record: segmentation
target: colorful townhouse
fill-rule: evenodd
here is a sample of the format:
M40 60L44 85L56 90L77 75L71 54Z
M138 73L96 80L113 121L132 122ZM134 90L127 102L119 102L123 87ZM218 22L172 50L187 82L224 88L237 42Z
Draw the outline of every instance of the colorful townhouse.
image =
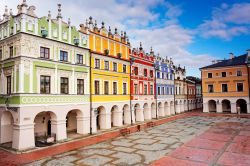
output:
M166 56L166 58L163 58L158 55L155 59L156 75L156 96L157 104L159 112L159 116L163 117L175 114L174 99L174 73L173 62L171 58L169 60Z
M131 124L130 101L130 44L126 32L117 33L119 32L116 28L112 33L110 26L108 29L105 26L104 22L102 22L101 27L98 27L96 21L95 22L91 16L86 22L86 25L82 24L82 29L84 29L88 32L89 36L89 46L91 54L91 85L90 83L91 91L91 109L90 107L92 123L91 131L96 132L97 130L108 129L112 127L118 127L127 124Z
M187 92L186 75L186 70L185 68L181 68L179 64L178 68L177 66L174 66L175 72L175 83L174 81L175 89L175 112L177 113L181 113L188 110L187 103Z
M186 78L187 92L187 108L188 106L187 110L189 111L195 109L196 109L196 88L195 81L187 79Z
M150 54L146 53L145 52L142 47L142 46L141 42L140 45L139 49L134 49L132 50L131 59L131 65L132 63L131 70L131 99L132 107L131 105L132 115L136 118L132 118L137 122L141 122L147 120L151 120L152 118L156 118L157 114L156 110L155 89L155 78L154 57L154 52L151 50Z
M88 40L89 36L85 33L79 32L70 22L70 18L67 22L63 21L61 11L61 5L58 5L58 15L53 19L49 11L48 16L39 18L36 14L35 10L35 6L28 6L25 0L21 4L17 6L17 14L15 15L6 8L3 18L0 22L0 80L1 84L0 89L0 116L1 120L0 137L0 143L11 146L13 149L22 150L39 146L36 141L43 140L52 136L56 141L60 141L70 139L71 133L84 134L89 133L89 111L90 106L89 89L89 59Z
M240 112L241 113L250 113L249 104L249 70L248 66L250 57L250 50L248 53L240 56L235 56L231 53L229 59L222 60L218 61L213 64L204 67L199 70L201 70L202 82L203 104L203 112L234 113Z
M190 80L195 83L195 104L194 109L198 109L202 108L202 103L203 105L202 98L202 92L201 79L193 76L187 76L187 80ZM189 96L188 98L190 98Z

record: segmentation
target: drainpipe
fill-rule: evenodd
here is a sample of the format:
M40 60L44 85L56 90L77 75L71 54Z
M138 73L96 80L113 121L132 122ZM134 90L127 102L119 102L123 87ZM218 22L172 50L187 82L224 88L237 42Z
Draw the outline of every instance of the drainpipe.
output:
M189 110L189 101L188 103L189 96L189 92L188 88L189 90L188 81L186 81L187 87L187 100L188 112Z
M132 73L131 75L132 71L132 60L130 60L130 105L131 119L131 125L133 125L133 119L132 112L133 114L132 109L132 96L131 91L132 93L132 87L131 89L132 85L131 87L132 77L131 79Z
M247 72L248 78L248 90L249 102L250 100L250 80L249 69L248 64L246 64L247 68L247 70L248 74ZM249 109L248 106L247 108ZM247 109L247 111L248 111L248 110Z
M156 106L156 119L158 119L158 112L157 114L158 109L157 96L157 87L156 80L157 68L155 63L155 92Z
M176 101L175 103L176 94L176 90L175 92L176 87L175 74L173 71L174 86L174 92L173 90L174 94L174 112L176 112L176 107L175 105Z
M91 89L92 85L92 63L91 58L92 54L90 50L89 63L90 63L89 67L90 65L90 71L89 69L90 73L90 82L89 86L90 100L90 135L94 134L92 132L92 109L93 111L92 104L92 87Z

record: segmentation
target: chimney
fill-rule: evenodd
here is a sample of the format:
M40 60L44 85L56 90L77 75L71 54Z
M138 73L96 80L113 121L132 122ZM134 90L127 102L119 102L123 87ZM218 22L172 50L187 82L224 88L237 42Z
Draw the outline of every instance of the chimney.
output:
M250 49L248 49L247 52L247 57L250 57Z
M233 53L229 53L230 57L230 59L233 59L234 58L234 54Z

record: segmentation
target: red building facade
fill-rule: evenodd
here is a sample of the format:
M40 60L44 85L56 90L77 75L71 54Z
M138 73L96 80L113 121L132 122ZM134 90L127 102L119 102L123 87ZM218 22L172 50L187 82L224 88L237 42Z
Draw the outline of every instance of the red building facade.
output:
M150 54L145 54L145 53L140 43L140 48L138 49L133 49L131 55L132 64L131 67L132 72L131 73L131 97L133 110L135 111L135 121L140 121L149 120L156 117L155 86L155 78L154 59L154 54L152 50L151 50Z

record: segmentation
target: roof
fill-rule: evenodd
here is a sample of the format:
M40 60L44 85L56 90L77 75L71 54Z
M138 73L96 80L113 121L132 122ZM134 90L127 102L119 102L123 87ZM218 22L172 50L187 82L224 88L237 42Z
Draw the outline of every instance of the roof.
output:
M234 66L242 65L246 64L247 56L247 54L242 55L237 57L235 57L231 59L223 60L217 63L207 66L200 68L201 69L212 68L219 67Z

